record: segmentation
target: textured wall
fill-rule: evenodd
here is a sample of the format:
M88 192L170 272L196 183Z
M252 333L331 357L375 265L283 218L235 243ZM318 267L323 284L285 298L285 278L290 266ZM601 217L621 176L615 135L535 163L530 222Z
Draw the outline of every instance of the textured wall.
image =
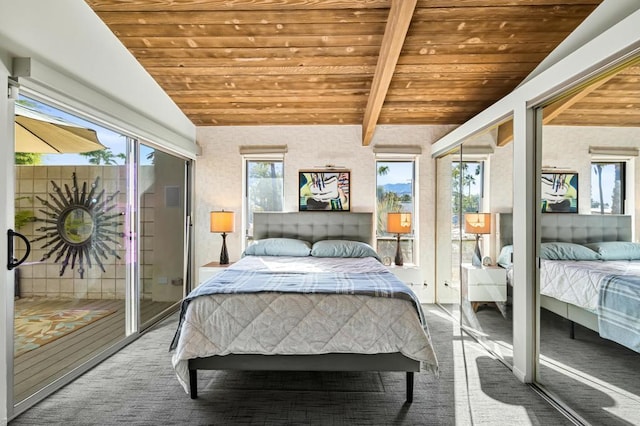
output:
M298 170L331 164L351 169L351 211L375 211L376 179L375 156L371 147L362 146L360 126L243 126L239 127L198 127L197 141L202 148L202 156L198 158L196 165L195 257L196 266L205 264L220 257L221 236L209 232L208 213L212 210L224 209L236 211L236 232L226 237L230 260L237 260L241 254L242 171L242 159L238 147L245 145L288 145L288 151L285 155L285 211L298 211ZM435 213L435 163L430 157L430 144L452 128L444 126L379 126L372 144L395 145L420 145L424 148L418 164L419 178L418 183L419 249L420 265L430 293L429 300L433 300Z

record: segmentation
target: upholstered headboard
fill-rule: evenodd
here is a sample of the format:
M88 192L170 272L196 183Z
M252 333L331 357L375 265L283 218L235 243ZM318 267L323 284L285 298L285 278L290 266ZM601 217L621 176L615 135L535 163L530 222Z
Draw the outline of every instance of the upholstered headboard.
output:
M632 241L632 225L631 216L623 215L593 215L558 213L543 213L541 217L541 242L571 242L580 244L607 241ZM513 226L511 213L500 213L499 218L499 241L500 247L512 243Z
M365 242L372 245L374 241L373 224L373 213L339 212L306 211L304 212L254 212L253 233L253 239L276 238L296 238L305 240L312 243L320 240L335 239L344 239Z
M590 215L576 214L546 213L542 215L541 232L541 242L547 242L558 241L567 242L571 242L580 244L607 241L631 241L632 237L632 227L631 216L617 215Z

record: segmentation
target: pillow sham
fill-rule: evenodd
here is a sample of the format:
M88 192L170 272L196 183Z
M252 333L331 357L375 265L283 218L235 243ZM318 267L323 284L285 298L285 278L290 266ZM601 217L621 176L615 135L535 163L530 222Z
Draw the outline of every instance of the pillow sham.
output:
M601 260L600 254L589 248L579 244L563 242L548 242L546 243L541 243L540 252L540 257L549 260Z
M502 247L502 248L496 263L500 266L506 269L512 266L513 245L506 245Z
M597 252L602 260L640 260L640 243L621 241L611 241L609 242L601 242L586 244L584 245Z
M243 255L264 256L292 256L296 257L309 256L311 252L311 244L307 241L289 238L268 238L266 239L258 240L247 247Z
M347 240L322 240L314 243L311 252L311 256L320 257L337 257L350 258L373 257L379 261L381 260L377 253L369 244L362 242Z

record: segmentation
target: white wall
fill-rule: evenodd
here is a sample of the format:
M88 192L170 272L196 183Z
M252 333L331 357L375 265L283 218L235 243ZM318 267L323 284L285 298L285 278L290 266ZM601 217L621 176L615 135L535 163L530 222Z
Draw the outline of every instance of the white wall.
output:
M231 261L238 260L241 254L242 162L239 147L245 145L288 145L284 160L285 192L285 211L298 211L298 170L331 164L337 166L343 166L351 170L351 211L362 212L375 211L376 198L376 159L371 146L362 146L360 126L243 126L239 127L204 127L198 129L197 139L202 148L202 156L197 159L195 186L196 202L194 238L196 266L203 265L219 257L221 246L221 235L209 233L209 211L222 209L236 211L236 232L227 236L227 244ZM435 209L435 162L428 154L431 143L451 129L446 126L379 126L372 144L393 145L421 145L424 152L419 161L419 211L420 265L427 283L428 301L433 301L435 267L434 263Z
M45 94L64 101L71 106L124 127L134 134L187 156L195 156L195 127L84 1L72 0L47 1L33 0L1 0L0 5L0 53L5 53L8 58L32 58L31 71L32 77L24 79L25 84L35 90L49 91ZM13 64L7 63L8 69L13 73Z

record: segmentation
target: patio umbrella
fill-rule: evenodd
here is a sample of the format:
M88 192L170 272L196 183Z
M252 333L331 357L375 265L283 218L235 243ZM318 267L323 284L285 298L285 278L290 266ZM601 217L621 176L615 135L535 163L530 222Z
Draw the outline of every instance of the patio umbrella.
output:
M107 148L99 142L95 131L65 121L61 119L52 117L17 104L15 104L15 151L31 153L77 153L101 150Z

